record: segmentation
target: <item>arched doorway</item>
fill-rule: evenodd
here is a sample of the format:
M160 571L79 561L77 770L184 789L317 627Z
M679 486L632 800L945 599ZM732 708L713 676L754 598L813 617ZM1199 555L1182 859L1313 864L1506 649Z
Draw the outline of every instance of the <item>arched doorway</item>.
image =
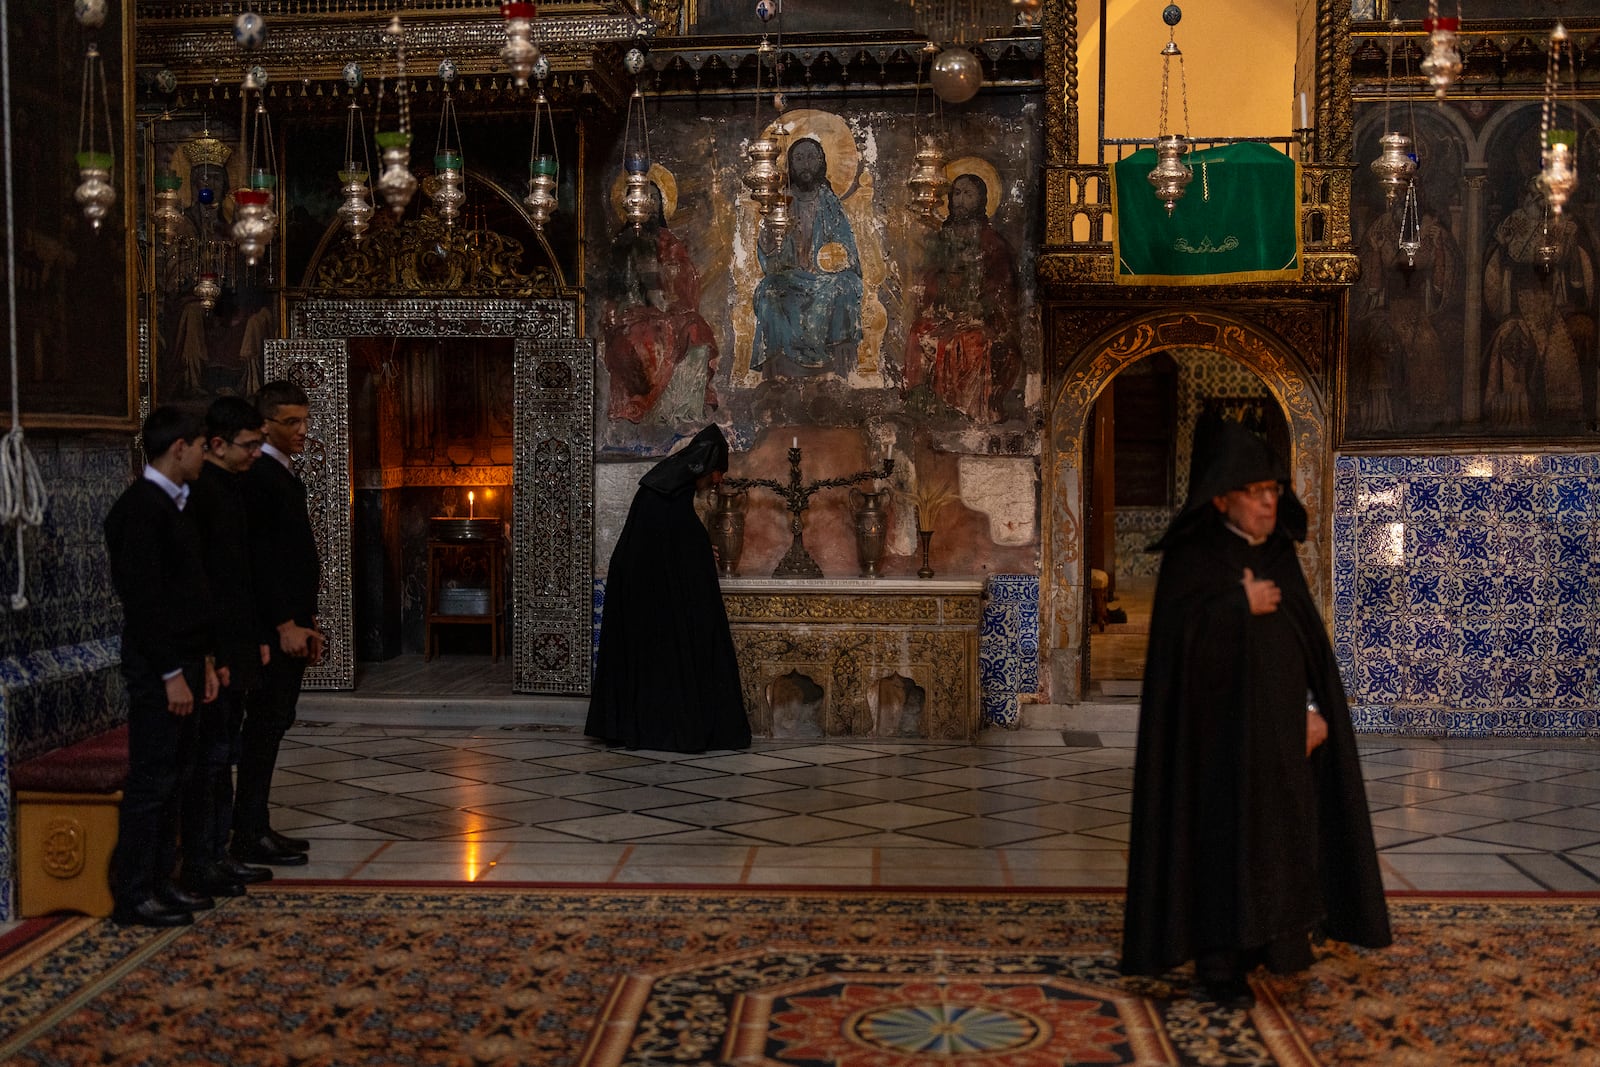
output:
M1294 486L1309 511L1310 527L1300 554L1314 595L1325 614L1329 606L1331 576L1327 570L1331 540L1331 457L1328 450L1328 403L1323 391L1291 346L1254 323L1226 312L1164 310L1142 313L1090 337L1060 364L1064 367L1050 398L1048 430L1044 444L1041 594L1040 603L1044 664L1051 701L1074 704L1082 700L1089 596L1084 548L1089 482L1085 459L1096 399L1122 369L1156 352L1181 348L1217 351L1238 362L1262 379L1281 408L1288 425Z

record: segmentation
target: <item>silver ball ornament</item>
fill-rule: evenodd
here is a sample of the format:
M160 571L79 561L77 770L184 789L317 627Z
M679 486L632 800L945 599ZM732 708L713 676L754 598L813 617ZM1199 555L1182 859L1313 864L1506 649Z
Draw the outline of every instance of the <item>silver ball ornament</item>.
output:
M643 71L645 64L644 52L636 48L631 48L624 57L624 65L628 73L636 76Z
M355 90L360 88L364 80L364 73L360 64L353 60L344 64L342 71L342 78L350 89Z
M930 79L934 92L946 103L956 104L968 101L978 92L984 79L981 64L971 51L960 47L950 47L943 49L934 60L930 69Z

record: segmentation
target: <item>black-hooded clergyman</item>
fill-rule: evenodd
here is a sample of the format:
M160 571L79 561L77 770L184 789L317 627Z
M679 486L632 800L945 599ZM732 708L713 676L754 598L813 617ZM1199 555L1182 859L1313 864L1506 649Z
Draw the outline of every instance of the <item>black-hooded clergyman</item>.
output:
M1260 437L1230 421L1197 438L1188 501L1154 549L1164 552L1153 607L1139 722L1122 961L1125 973L1158 975L1194 959L1197 980L1211 999L1237 1006L1253 999L1246 975L1260 963L1277 974L1298 971L1313 963L1311 939L1322 935L1370 947L1389 945L1391 934L1349 712L1332 649L1294 548L1306 533L1306 511L1287 483L1287 468Z
M608 568L596 672L585 734L629 748L695 753L748 747L752 738L744 706L737 663L709 535L693 509L694 493L717 483L728 466L728 445L719 427L710 424L684 448L661 461L642 477Z

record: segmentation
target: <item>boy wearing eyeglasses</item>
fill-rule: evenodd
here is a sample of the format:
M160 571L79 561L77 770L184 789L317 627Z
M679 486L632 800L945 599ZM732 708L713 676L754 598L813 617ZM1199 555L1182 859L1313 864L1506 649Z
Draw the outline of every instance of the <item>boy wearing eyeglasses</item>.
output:
M189 510L201 534L203 560L216 600L216 660L221 690L217 703L198 721L198 760L183 801L183 885L188 890L213 896L242 896L245 885L271 879L270 869L242 864L227 852L233 816L233 766L239 762L240 737L244 711L244 696L258 681L263 665L270 660L270 647L261 640L241 479L258 458L265 443L264 421L254 405L239 396L223 396L211 403L206 416L206 462L191 489Z
M294 722L302 678L307 667L321 660L322 636L315 628L320 564L307 504L307 488L294 471L292 460L306 449L310 401L299 385L283 380L266 383L257 394L255 406L263 419L264 440L260 456L242 476L259 631L270 651L258 682L246 696L233 815L232 856L245 865L304 866L310 842L274 831L269 822L269 791L282 739Z

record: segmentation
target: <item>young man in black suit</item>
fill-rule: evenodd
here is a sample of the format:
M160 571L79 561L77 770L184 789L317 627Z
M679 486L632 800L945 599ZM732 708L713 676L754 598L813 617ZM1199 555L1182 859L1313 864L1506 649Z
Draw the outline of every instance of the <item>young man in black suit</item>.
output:
M260 630L241 478L259 456L265 443L263 418L251 402L236 396L222 396L206 412L206 461L197 480L191 483L187 510L201 535L204 564L216 607L216 661L221 690L213 713L199 719L196 768L184 795L182 816L183 886L190 891L219 896L242 896L245 884L271 879L270 869L242 864L227 852L233 816L233 766L238 763L245 693L255 686L271 651Z
M260 458L242 477L258 616L271 651L258 683L246 698L234 808L232 854L239 862L287 866L305 865L310 842L277 833L269 823L269 792L281 740L294 722L302 677L307 667L321 658L323 637L315 628L320 565L306 500L306 488L293 471L293 457L305 450L310 402L302 389L289 381L273 381L261 387L255 403L264 420L265 443Z
M182 891L170 881L177 860L179 796L193 763L196 718L209 713L219 685L210 659L214 609L196 528L185 510L191 483L204 463L205 429L199 413L163 405L151 413L142 427L142 442L148 460L141 477L125 490L107 515L104 525L112 581L125 611L120 664L129 695L129 771L119 809L119 837L110 863L115 922L163 927L191 924L193 911L213 905L211 898Z

